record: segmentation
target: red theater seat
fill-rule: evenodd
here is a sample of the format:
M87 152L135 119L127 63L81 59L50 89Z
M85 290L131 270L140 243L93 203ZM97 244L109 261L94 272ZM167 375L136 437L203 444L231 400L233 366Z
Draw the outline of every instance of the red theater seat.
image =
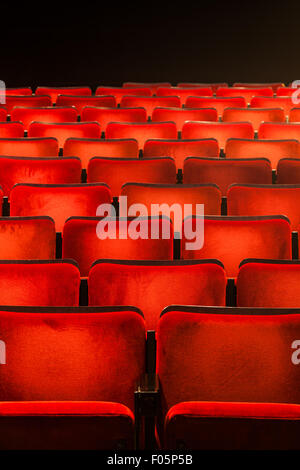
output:
M76 306L79 302L80 273L75 262L71 260L28 260L14 261L0 261L0 301L1 305L38 306Z
M56 103L58 95L86 96L90 96L92 93L91 88L86 86L82 87L40 87L42 86L36 88L35 94L38 95L48 95L51 97L52 103Z
M281 108L283 109L286 116L288 116L290 111L294 106L294 105L290 97L262 97L258 96L251 99L250 106L253 108Z
M189 97L185 103L186 108L215 108L217 111L219 116L221 117L225 108L232 107L246 107L246 100L242 97L220 97L212 98L214 97L209 98L199 97Z
M133 138L137 140L139 145L139 148L143 148L146 140L153 139L177 139L177 130L175 122L164 122L156 123L158 122L144 123L121 123L115 122L107 125L106 131L106 139L124 139Z
M188 83L184 82L186 83L179 83L178 82L177 87L185 88L183 87L192 88L211 88L214 94L215 93L219 87L226 87L229 85L226 83Z
M241 83L236 82L233 86L235 87L254 88L272 88L274 93L276 93L278 88L284 86L284 84L280 82L268 83L245 83L241 82Z
M12 216L35 216L48 215L54 219L57 233L62 231L65 221L72 216L94 216L99 205L103 203L111 203L111 194L109 188L103 184L91 184L87 185L75 184L70 185L66 184L57 185L29 184L18 184L12 190L10 194L10 212Z
M96 96L99 95L109 95L114 96L115 99L117 104L119 104L123 96L129 95L138 96L151 96L152 92L150 88L146 86L142 87L132 87L128 88L118 87L103 87L101 86L96 89Z
M52 102L50 96L46 95L40 96L30 96L32 95L16 96L12 95L6 97L6 101L5 105L9 114L11 114L12 111L15 106L30 107L44 107L51 106Z
M279 160L277 167L277 184L300 184L300 158L294 159L282 158L284 159Z
M114 139L110 140L98 139L86 139L70 138L65 141L63 152L63 156L76 156L80 158L83 168L87 168L89 160L95 156L121 158L138 158L139 154L138 144L135 139ZM1 150L1 139L0 141L0 152Z
M107 125L111 122L147 122L147 114L145 108L121 108L87 107L89 106L82 108L81 117L81 121L95 121L100 123L101 129L105 132Z
M272 168L276 169L278 161L282 158L300 158L300 143L295 140L258 140L236 139L229 139L226 144L225 150L226 158L268 158L271 162Z
M289 122L293 123L294 122L300 122L300 108L296 108L296 107L290 110L289 118Z
M292 230L296 230L300 222L300 213L299 209L300 199L300 185L280 185L232 185L229 189L227 195L227 201L228 215L239 216L283 215L290 219Z
M6 88L5 90L5 94L8 96L17 96L32 95L32 91L31 87L20 87L18 88ZM48 93L43 93L46 94Z
M152 157L167 156L171 157L175 160L177 168L183 168L185 158L191 156L215 157L215 158L219 157L220 149L216 139L198 139L185 140L182 139L178 140L149 140L145 142L143 154L144 157Z
M180 98L176 96L124 96L121 100L120 107L128 108L141 107L145 108L148 116L151 116L153 111L157 107L179 107L180 109L181 103Z
M25 129L28 129L31 122L35 121L52 123L57 122L57 123L68 122L77 122L77 113L75 109L71 107L50 107L31 108L25 107L16 107L12 110L11 117L12 121L21 121L24 125Z
M248 259L241 264L236 283L237 287L237 305L247 307L282 308L298 308L300 301L300 291L299 287L300 277L300 262L297 260L280 260Z
M102 260L95 263L89 272L89 305L113 306L120 305L135 305L143 311L147 330L155 330L162 310L167 306L174 304L195 305L225 305L226 285L226 277L221 264L213 260L193 261L189 262L183 261L144 261Z
M191 157L185 160L183 170L184 178L184 183L189 184L199 183L203 184L208 183L215 183L221 191L223 196L226 196L227 189L232 183L249 184L272 184L272 168L268 159L223 159Z
M123 219L97 217L79 218L72 217L68 220L64 226L63 235L63 258L75 259L79 265L82 276L87 276L92 264L99 259L160 260L173 260L173 229L169 219L165 218L143 218L139 223L129 218L127 220ZM137 231L142 235L138 238L134 238L134 231ZM150 238L153 228L158 237Z
M87 106L104 107L116 107L116 99L112 96L77 96L63 95L59 95L56 102L57 106L74 106L76 109L78 114L80 114L83 108Z
M77 183L81 183L81 163L79 158L71 157L62 159L57 157L51 158L44 157L40 158L34 157L4 157L0 156L0 184L2 187L4 195L9 197L9 193L15 184L22 183L58 184Z
M20 122L0 122L0 138L15 138L24 137L24 127L22 123Z
M123 87L127 89L138 88L145 88L145 87L150 89L152 94L156 94L158 88L165 87L171 87L171 83L167 82L159 82L155 83L151 82L147 83L135 82L125 82L124 84L123 82Z
M300 406L299 381L299 370L292 362L291 358L293 353L291 346L300 333L300 310L296 308L295 313L284 310L269 310L265 311L220 307L174 307L165 309L159 322L157 336L157 370L161 391L162 421L165 417L164 449L231 450L268 450L299 449Z
M276 91L277 96L285 96L285 97L293 95L297 89L298 88L287 87L283 86L285 87L278 87Z
M244 97L247 103L250 103L251 99L256 96L263 96L265 97L269 96L273 97L273 89L269 87L262 88L262 87L255 88L243 87L221 87L217 89L216 94L217 97L232 97L236 96L239 97Z
M212 88L208 87L190 87L192 88L184 87L162 87L157 89L157 96L176 96L180 97L181 105L184 105L188 97L193 96L213 96L213 93Z
M235 138L254 139L254 130L252 124L248 122L194 122L190 121L190 122L185 123L182 129L182 139L194 139L215 138L218 142L221 149L224 149L226 144L227 140L231 138Z
M259 139L294 139L300 141L300 123L265 123L267 122L261 124L259 128L258 135Z
M194 214L197 208L195 204L204 204L204 213L211 215L220 215L221 205L221 193L217 186L213 184L202 185L198 184L189 185L185 184L170 185L154 184L128 183L123 186L121 196L127 196L127 203L129 208L133 204L143 204L147 207L148 213L152 213L152 215L161 215L159 214L153 214L154 207L152 205L156 205L161 214L167 217L171 217L171 220L174 221L174 232L181 232L183 217Z
M134 159L114 158L104 158L94 157L89 162L87 176L87 181L91 183L98 182L105 182L110 188L113 196L118 197L121 193L122 185L128 182L157 183L176 184L176 168L174 160L170 157ZM1 185L1 177L0 182Z
M284 217L230 217L226 216L216 217L208 217L204 218L204 246L200 249L187 249L186 240L193 241L185 236L185 232L191 229L195 230L196 222L195 218L188 218L184 221L182 245L182 259L203 259L216 258L224 265L227 277L237 277L240 262L246 258L253 257L283 259L291 259L291 228L288 220Z
M166 122L171 121L175 122L178 130L182 131L183 124L187 121L218 121L218 115L216 110L212 108L198 108L194 109L190 108L168 108L158 107L153 110L151 120L154 122Z
M1 308L0 319L1 338L5 341L7 352L7 365L0 370L1 389L0 394L0 449L50 450L99 450L134 449L134 393L137 382L145 370L145 327L142 313L131 307L117 308L12 307Z
M65 140L71 137L78 138L101 138L101 130L100 125L96 122L82 122L60 123L52 123L34 122L30 124L28 131L28 137L54 137L58 140L60 148L64 147Z
M9 138L11 139L0 138L0 156L17 156L40 157L49 157L58 156L59 151L59 147L57 139L53 138Z
M233 122L244 121L250 122L253 126L256 132L263 121L268 122L285 122L285 115L283 110L279 108L263 109L265 108L226 108L223 113L222 120L224 122Z
M0 217L0 260L33 260L37 259L42 260L51 259L55 259L56 245L56 238L54 221L49 217Z
M5 122L7 119L7 111L5 107L0 107L0 122Z

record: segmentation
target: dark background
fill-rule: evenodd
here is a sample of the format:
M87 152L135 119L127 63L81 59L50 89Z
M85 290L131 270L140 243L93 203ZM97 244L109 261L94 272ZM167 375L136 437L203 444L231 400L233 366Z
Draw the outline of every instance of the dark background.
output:
M1 70L0 79L6 81L6 87L48 85L90 85L94 88L98 85L121 85L123 81L170 81L174 85L179 81L194 81L203 82L226 81L230 84L236 81L282 81L286 83L300 78L299 54L300 42L300 1L261 1L219 2L214 0L193 4L189 1L182 0L178 3L147 2L133 3L123 0L122 6L115 2L97 3L77 2L70 6L49 2L41 2L37 5L12 3L0 5L0 56Z

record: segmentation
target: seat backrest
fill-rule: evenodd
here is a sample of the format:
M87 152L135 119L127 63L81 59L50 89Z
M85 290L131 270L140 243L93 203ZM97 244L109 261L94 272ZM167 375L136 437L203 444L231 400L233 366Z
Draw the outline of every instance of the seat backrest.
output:
M2 187L4 195L9 197L10 192L14 185L20 183L56 184L62 184L81 183L81 162L79 158L71 157L62 159L57 157L51 158L46 157L42 158L32 157L4 157L0 156L0 184Z
M191 121L184 124L182 130L182 139L191 139L195 138L199 139L204 138L214 138L218 140L219 145L221 149L225 148L227 140L231 138L235 138L254 139L254 130L252 124L248 122L193 122Z
M223 159L196 157L190 157L185 160L183 169L184 179L184 183L188 184L199 183L204 184L209 183L213 183L217 185L221 191L225 197L229 186L234 183L247 184L272 184L272 168L268 159Z
M32 95L32 91L31 87L17 87L13 88L7 88L6 87L5 92L7 96L17 96L28 95ZM48 93L44 93L42 94L46 94Z
M140 82L124 82L123 84L123 88L127 89L131 88L145 88L145 87L150 89L152 94L156 94L157 93L157 89L161 87L171 87L171 83L167 82L148 82L144 83Z
M269 123L265 122L260 125L258 132L259 139L294 139L300 141L300 123Z
M50 96L48 95L43 95L38 96L34 95L19 95L21 96L13 95L8 95L10 96L6 96L6 101L5 105L9 114L11 114L12 111L15 106L36 107L41 107L50 106L52 105L52 101Z
M285 97L293 95L297 89L290 87L282 86L277 88L276 93L277 96L285 96Z
M282 158L300 158L300 143L296 140L265 140L233 139L229 139L226 144L225 150L226 158L268 158L270 161L273 169L276 169L278 161Z
M219 87L226 87L229 85L226 83L193 83L183 82L177 84L178 87L197 88L202 87L207 88L211 88L214 94L215 93Z
M191 261L134 261L112 260L102 260L95 263L89 272L89 305L135 305L143 311L147 330L155 330L162 310L166 307L173 304L196 305L225 305L226 287L226 277L221 264L213 260Z
M279 108L273 108L269 109L261 108L226 108L223 113L222 121L227 122L233 122L244 121L251 122L255 131L258 131L260 125L263 121L268 122L285 122L285 115L283 110Z
M274 93L276 93L278 88L284 86L284 84L280 82L266 83L249 83L237 82L233 84L233 87L256 88L263 88L270 87L272 88Z
M250 106L254 108L281 108L283 109L286 116L288 116L290 111L294 106L293 101L292 103L291 97L282 97L284 96L276 97L266 97L256 96L251 99Z
M233 184L229 189L227 195L227 207L228 215L239 216L283 215L290 220L292 230L296 230L300 222L300 213L299 209L300 199L300 185L243 185Z
M0 260L0 301L1 305L38 306L79 306L79 300L80 274L77 264L72 260L24 260L20 261L10 260L8 261Z
M29 125L28 134L29 137L54 137L58 140L60 148L63 148L64 144L67 139L71 137L78 138L101 138L101 128L98 122L87 122L57 123L53 123L33 122Z
M184 105L188 97L195 96L213 96L213 92L211 87L161 87L157 89L157 96L176 96L180 97L181 105Z
M10 122L0 122L0 138L20 138L24 137L24 125L20 122L14 122L8 121Z
M260 87L256 88L244 87L219 87L216 92L216 97L232 97L237 96L245 98L246 102L250 103L251 99L256 96L262 96L266 97L269 96L273 97L274 93L272 87L266 87L264 88Z
M24 259L31 260L40 259L38 260L55 259L56 253L56 237L54 221L49 217L0 217L0 260L20 260Z
M292 249L292 243L291 228L288 220L284 217L277 216L251 217L231 217L227 216L215 217L208 216L204 218L204 245L198 249L187 249L186 240L193 244L193 239L187 238L185 234L189 234L188 230L192 229L195 234L196 222L195 218L185 218L183 227L182 256L183 259L202 259L217 258L224 266L227 277L236 277L238 273L239 265L245 258L253 257L257 257L269 259L291 259Z
M104 158L94 157L89 162L87 173L87 181L91 183L98 182L106 183L110 188L113 196L118 197L121 193L122 185L128 182L157 183L166 184L176 184L176 168L174 160L169 157L160 157L137 159L111 158ZM1 185L1 177L0 182Z
M154 108L159 106L166 107L179 107L180 109L181 103L180 98L177 96L125 96L121 98L120 107L141 107L145 108L148 116L151 116Z
M295 107L290 110L289 117L289 122L300 122L300 109L299 107Z
M77 114L76 110L72 107L68 106L62 107L28 107L23 107L19 106L12 109L11 119L14 121L19 121L23 123L26 130L29 128L30 123L34 121L43 122L77 122Z
M87 169L89 160L94 157L127 158L138 158L139 154L138 144L135 139L113 139L109 140L99 139L88 139L68 138L65 142L63 150L63 156L76 156L81 159L82 167ZM1 139L0 141L0 152L1 150Z
M91 106L87 106L82 108L81 115L81 121L95 121L100 123L101 129L105 132L107 126L109 122L147 122L147 114L145 109L140 107L138 108L111 108Z
M0 110L0 122L3 122L7 121L7 110L4 106L2 107L1 105Z
M115 99L117 104L120 104L120 102L123 96L129 96L127 95L138 96L151 96L152 92L150 88L146 86L125 88L123 87L115 87L99 86L96 90L96 96L101 95L109 95L114 96Z
M106 129L106 139L124 139L133 138L137 140L141 150L144 146L146 140L151 139L177 139L177 130L175 122L166 122L128 123L124 123L112 122L114 123L109 123Z
M190 139L168 140L151 139L146 141L144 146L143 155L145 157L156 157L167 156L172 157L175 161L177 168L181 168L182 170L185 158L193 156L204 157L212 157L216 158L219 157L220 151L218 141L212 138L213 139Z
M245 98L241 97L206 97L208 98L202 97L190 97L186 99L185 107L190 108L215 108L217 111L219 116L221 117L225 108L230 107L246 107L246 102Z
M103 203L110 204L112 199L111 193L106 184L63 184L59 185L49 184L45 185L41 184L17 184L12 190L10 194L10 212L12 216L36 216L47 215L53 218L57 232L62 232L65 221L72 216L94 216L99 205Z
M0 324L1 338L6 343L7 359L5 367L0 366L0 401L100 401L124 404L134 411L134 392L137 380L145 372L145 327L142 315L138 310L131 307L123 308L65 308L61 307L53 308L30 307L26 308L6 307L0 310Z
M160 260L169 260L173 259L173 228L169 219L165 218L152 218L142 217L139 222L131 218L116 218L90 217L86 218L82 217L71 217L64 226L62 252L64 258L68 258L76 260L80 268L81 276L87 276L92 264L99 259ZM152 232L155 232L156 237L152 237Z
M77 96L63 95L59 95L56 102L57 106L73 106L76 108L78 115L82 112L83 107L88 106L111 107L116 107L117 104L114 96L106 95L108 96Z
M240 266L236 283L237 289L237 305L245 307L282 308L295 308L299 306L300 298L300 290L298 286L300 285L300 264L299 260L284 260L276 259L272 260L258 259L246 259Z
M277 184L300 184L300 158L284 158L279 161L277 167Z
M165 310L159 322L157 336L157 370L160 382L163 412L178 403L192 401L219 402L300 403L299 378L299 368L292 363L292 343L300 337L300 310L296 308L295 315L291 311L211 307L172 307Z
M35 92L36 95L49 95L51 98L53 104L55 104L59 95L71 95L76 96L74 95L84 96L84 95L88 96L92 94L91 88L86 86L78 87L50 87L38 86Z
M156 107L153 111L151 119L154 122L165 122L172 121L176 124L178 131L182 131L182 127L186 121L218 121L218 116L217 111L213 108L202 108L198 109L186 108L172 108Z

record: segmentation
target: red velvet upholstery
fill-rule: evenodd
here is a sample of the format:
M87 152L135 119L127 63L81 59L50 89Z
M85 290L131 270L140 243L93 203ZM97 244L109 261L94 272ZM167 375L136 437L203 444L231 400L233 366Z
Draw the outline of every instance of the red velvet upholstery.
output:
M181 105L184 105L188 97L195 96L213 96L213 92L211 87L190 87L192 88L184 87L161 87L157 89L157 96L176 96L180 97Z
M232 107L246 107L246 100L242 97L220 97L212 98L214 97L209 98L201 97L189 97L186 102L185 106L188 108L215 108L217 111L219 116L221 117L225 108Z
M109 188L103 184L91 184L87 185L75 184L71 185L65 184L58 185L26 184L18 184L12 190L10 194L10 212L12 216L34 216L47 215L53 218L57 232L61 232L66 219L72 216L94 216L99 205L103 203L109 204L112 198Z
M258 135L259 139L291 139L300 140L300 123L262 123L259 128Z
M268 122L285 122L286 117L283 110L279 108L273 108L269 109L261 108L226 108L223 113L222 120L224 122L233 122L244 121L251 122L255 131L257 131L260 125L263 121Z
M95 156L115 158L138 158L139 153L138 148L138 142L134 139L114 139L110 140L98 139L86 139L70 138L65 141L63 152L63 156L75 156L80 157L83 168L87 168L89 160ZM0 141L0 151L1 149L1 139Z
M5 122L7 119L7 109L4 107L0 107L0 122Z
M95 107L87 106L82 109L81 114L81 121L95 121L100 123L101 129L105 132L107 126L109 122L147 122L147 114L145 108L115 108Z
M182 83L178 83L177 85L178 87L197 88L211 88L214 94L216 91L219 87L225 87L229 85L226 83L190 83L184 82Z
M124 84L123 82L123 87L127 89L138 88L145 88L145 87L150 89L152 94L156 94L158 88L165 87L171 87L171 83L167 82L155 82L157 83L151 82L146 83L136 82L125 82Z
M191 139L195 138L199 139L208 138L214 138L218 140L219 146L224 150L226 143L229 138L241 138L250 139L254 138L254 130L252 124L247 122L188 122L183 125L182 131L182 139Z
M183 168L185 158L192 156L207 157L219 157L220 149L216 139L198 139L162 140L157 139L155 140L149 140L145 142L143 154L144 157L156 157L167 156L171 157L175 160L177 168Z
M254 108L282 108L284 111L286 116L288 116L290 111L294 106L294 105L290 97L264 97L258 96L251 99L250 106Z
M12 121L21 121L24 125L25 129L28 129L30 123L34 121L45 122L77 122L77 113L75 109L71 107L50 107L42 107L38 108L34 107L29 108L27 107L16 107L12 110L11 117Z
M248 310L233 308L209 307L171 307L166 310L159 323L157 334L157 370L161 387L162 418L167 412L165 448L181 447L204 449L275 449L278 444L280 448L300 448L299 439L292 434L299 434L300 418L299 368L294 365L291 359L293 351L291 345L300 334L300 323L299 308L295 313L275 310L264 311L252 309Z
M151 121L156 122L164 122L171 121L175 122L178 130L181 131L184 123L187 121L218 121L218 116L217 111L213 108L202 108L198 109L186 108L168 108L158 107L153 110Z
M274 93L276 93L278 88L284 86L284 84L280 82L266 83L249 83L237 82L233 84L233 87L255 88L272 88Z
M150 88L146 86L138 87L130 87L130 89L121 87L115 87L99 86L96 90L96 96L99 95L110 95L115 97L117 105L118 104L119 104L123 96L129 96L127 95L138 96L151 96L152 92Z
M216 92L216 97L244 97L247 103L250 103L251 99L256 96L261 96L266 97L268 96L273 97L273 89L270 87L260 87L256 88L242 87L219 87Z
M181 102L179 96L125 96L121 98L120 107L141 107L145 108L148 116L151 116L153 111L155 107L181 107Z
M9 114L11 114L12 110L15 106L34 107L39 107L50 106L53 104L49 95L38 96L24 95L9 95L11 96L6 96L6 101L5 105L7 109Z
M282 217L230 217L226 216L218 217L208 217L204 218L204 246L199 250L186 250L185 245L186 240L183 229L182 250L182 259L204 259L215 258L223 263L227 277L237 277L240 262L246 258L254 257L274 259L291 259L291 228L288 220ZM184 221L187 227L191 224L191 219L189 218ZM195 220L193 220L193 226L194 230Z
M289 117L289 122L300 122L300 108L296 107L290 110Z
M1 305L36 306L77 306L79 303L79 297L80 275L77 265L71 260L66 261L58 260L39 261L24 260L22 261L0 261L0 301ZM3 336L3 330L1 330L1 336Z
M5 91L6 96L17 96L28 95L32 95L32 91L31 87L19 87L17 88L6 88ZM42 94L46 94L48 93L44 93Z
M147 139L177 139L177 133L176 124L172 122L163 122L159 123L155 122L141 123L121 123L116 122L108 124L106 131L106 139L124 139L133 138L137 140L139 145L139 148L142 149Z
M196 305L225 305L226 283L225 273L221 265L212 260L194 261L190 262L180 261L121 261L101 260L93 265L89 274L89 305L113 306L120 305L133 305L143 310L147 330L155 330L162 310L166 307L173 304Z
M169 157L136 159L112 158L101 158L95 157L90 160L88 167L87 181L91 183L96 182L105 182L110 188L113 196L120 196L122 185L130 181L146 183L155 183L176 184L176 168L174 160ZM1 185L1 177L0 182Z
M49 449L116 449L124 447L133 449L133 424L134 392L137 380L145 370L145 331L144 320L138 310L128 307L111 309L91 308L48 308L32 307L18 308L3 308L0 314L0 328L7 347L7 365L0 368L0 424L1 448Z
M300 266L299 261L284 261L274 260L270 261L266 260L253 259L244 262L241 266L238 274L237 283L237 304L240 306L250 307L283 308L297 308L300 303L300 291L299 287L300 271Z
M226 144L225 150L226 158L268 158L271 162L272 168L276 169L278 161L282 158L300 158L300 143L295 140L258 140L236 139L229 139Z
M300 184L300 158L296 159L288 158L284 158L279 161L277 167L277 184Z
M22 123L20 122L13 122L9 121L11 122L0 122L0 138L15 138L24 137L24 127Z
M117 104L115 98L112 96L79 96L59 95L56 102L57 106L74 106L76 109L78 114L80 114L82 110L85 106L110 107L116 107Z
M127 196L127 203L129 208L133 204L144 204L147 208L149 214L152 213L152 204L160 205L161 214L171 218L171 220L181 224L182 220L183 217L194 214L196 210L196 204L204 204L204 213L211 215L220 215L221 207L221 193L217 186L212 184L204 185L198 184L188 185L184 184L170 185L155 184L127 183L122 187L122 196ZM182 218L175 217L171 207L176 204L181 208ZM174 225L174 232L181 232L181 225L179 227ZM167 203L167 207L162 206ZM191 205L191 207L185 206L186 205ZM176 215L178 214L176 210Z
M87 276L90 268L94 262L100 259L159 260L169 260L173 259L173 229L169 220L165 218L153 221L158 231L159 235L157 239L151 239L151 237L134 239L128 235L128 228L130 226L132 219L128 218L127 223L120 219L111 218L104 221L101 217L75 218L68 219L64 227L63 234L63 245L62 249L63 257L73 259L79 264L80 270L82 276ZM151 219L144 219L136 230L143 234L147 229L147 234L151 235ZM103 225L107 222L106 232L113 238L98 239L97 231L103 227L97 225L103 220ZM165 233L171 235L167 238L163 238Z
M56 103L58 95L68 95L77 96L75 95L84 96L84 95L88 96L92 94L91 88L86 86L82 87L44 87L38 86L35 92L36 95L48 95L51 97L52 103Z
M185 160L183 169L184 179L184 183L188 184L197 183L215 183L221 191L223 196L225 196L229 185L236 183L244 184L248 183L257 184L272 184L272 169L269 160L265 159L224 159L191 157Z
M60 123L52 123L34 122L30 124L28 131L28 137L55 137L58 141L61 148L63 147L66 140L71 137L76 138L101 138L101 129L99 124L95 122L82 122Z
M48 217L0 217L0 260L20 260L25 259L32 260L37 259L42 260L51 259L55 259L56 245L56 238L54 221Z
M81 164L80 159L72 157L63 159L59 158L13 157L0 157L0 186L1 184L5 196L9 196L10 191L15 184L22 183L58 184L77 183L81 183Z
M276 93L277 96L283 96L287 97L293 95L291 94L295 93L295 88L283 86L282 87L278 87Z
M59 151L59 147L57 139L50 137L52 138L28 138L0 139L0 156L10 156L43 157L51 157L58 156Z
M228 215L258 216L263 215L283 215L290 219L292 230L296 230L300 222L300 213L299 209L300 199L300 185L233 185L228 189L227 200L227 205Z

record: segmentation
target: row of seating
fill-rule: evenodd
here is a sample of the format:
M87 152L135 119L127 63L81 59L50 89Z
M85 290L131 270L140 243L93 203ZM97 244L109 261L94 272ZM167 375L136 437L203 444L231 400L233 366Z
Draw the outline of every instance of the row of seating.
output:
M147 347L145 325L142 312L132 307L108 307L56 308L30 307L0 307L1 348L0 379L0 449L133 449L135 434L137 444L142 445L143 421L153 433L156 423L156 435L162 448L178 450L205 449L299 449L299 371L298 367L300 323L299 309L272 309L171 306L164 310L158 323L156 354ZM149 372L149 363L156 361L157 381Z

